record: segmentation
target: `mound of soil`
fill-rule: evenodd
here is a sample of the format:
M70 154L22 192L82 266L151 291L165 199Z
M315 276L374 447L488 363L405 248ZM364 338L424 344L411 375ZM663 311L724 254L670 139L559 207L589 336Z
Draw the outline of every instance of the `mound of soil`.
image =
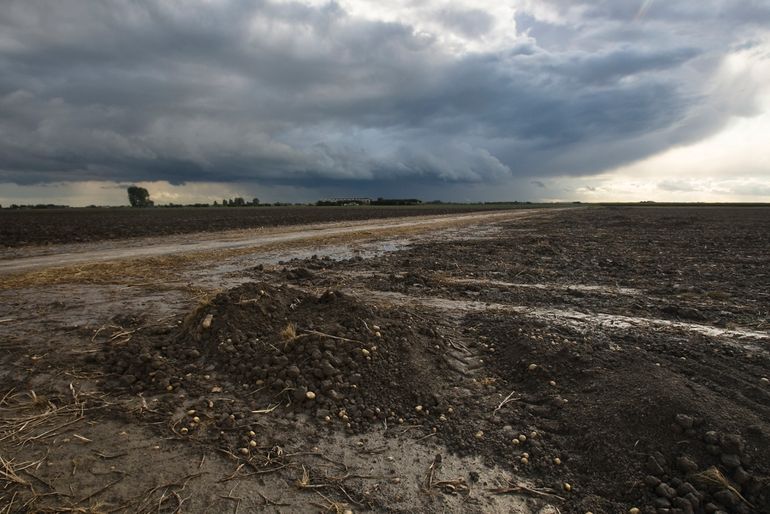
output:
M236 398L240 408L227 404L224 422L257 417L260 411L280 405L282 410L313 417L330 424L339 424L353 432L363 431L373 424L421 422L441 416L440 398L433 392L433 383L418 366L422 359L415 355L415 349L428 345L433 337L429 332L411 326L409 317L397 311L376 309L335 291L327 291L318 296L290 287L276 287L267 283L248 283L221 294L191 314L178 332L135 339L125 347L110 347L104 354L105 367L116 377L106 384L108 388L129 389L133 391L183 393L191 397ZM203 406L213 403L205 400Z

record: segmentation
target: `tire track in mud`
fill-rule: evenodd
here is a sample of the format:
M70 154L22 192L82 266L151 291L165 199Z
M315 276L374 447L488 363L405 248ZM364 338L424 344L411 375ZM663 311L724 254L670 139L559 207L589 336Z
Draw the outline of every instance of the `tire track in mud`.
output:
M748 339L770 340L770 333L755 331L749 329L737 328L724 329L708 325L655 318L647 318L601 313L589 313L566 309L546 308L469 300L456 300L437 297L416 296L387 291L377 291L369 289L351 288L342 291L358 296L382 301L395 305L412 305L416 304L438 310L459 312L492 311L506 311L575 328L594 326L622 332L657 327L676 329L712 337L729 338L731 343L746 347L754 346Z

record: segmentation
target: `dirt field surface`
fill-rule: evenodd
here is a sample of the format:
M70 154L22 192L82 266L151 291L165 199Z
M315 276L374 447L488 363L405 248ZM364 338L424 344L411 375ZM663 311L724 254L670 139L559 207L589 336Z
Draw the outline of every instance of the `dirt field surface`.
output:
M157 208L151 209L103 208L37 209L0 210L0 248L51 244L84 242L164 235L284 226L337 221L347 221L416 216L449 214L502 209L502 205L437 205L428 204L416 206L377 206L321 207L298 206L230 208Z
M0 271L0 512L515 512L539 514L578 513L770 513L770 208L659 208L655 207L514 211L486 216L444 218L442 224L404 224L261 244L199 249L194 256L113 254L110 260L74 264L38 263L34 270ZM7 254L3 264L31 257Z

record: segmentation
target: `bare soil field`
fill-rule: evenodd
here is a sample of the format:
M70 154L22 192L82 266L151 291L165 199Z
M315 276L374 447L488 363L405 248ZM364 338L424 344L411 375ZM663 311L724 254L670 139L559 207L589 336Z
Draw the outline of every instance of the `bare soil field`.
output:
M499 205L426 205L416 206L373 206L327 207L294 206L242 208L157 208L147 209L113 208L27 209L10 210L6 209L0 210L0 247L18 247L32 244L39 245L96 241L140 237L280 226L285 226L334 221L346 221L447 214L501 209L506 207Z
M332 240L309 240L300 245L250 249L157 265L138 283L129 260L117 262L109 274L86 267L62 280L13 282L15 274L0 275L11 287L0 287L0 512L339 512L706 513L770 513L770 208L646 208L528 211L416 229L412 226Z

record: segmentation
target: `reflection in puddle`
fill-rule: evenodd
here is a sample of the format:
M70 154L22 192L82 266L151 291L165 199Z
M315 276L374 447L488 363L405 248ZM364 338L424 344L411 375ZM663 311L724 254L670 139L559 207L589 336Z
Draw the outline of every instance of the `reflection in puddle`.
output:
M372 299L380 299L395 304L418 304L432 308L451 311L478 311L493 310L513 312L527 316L574 328L583 329L588 324L599 326L606 329L625 330L656 327L661 327L693 332L712 337L739 339L748 338L770 340L770 333L737 328L725 329L707 325L652 318L647 318L600 313L586 313L565 309L556 309L492 303L468 300L455 300L432 297L416 297L393 292L351 290L350 293L359 295Z
M611 294L619 294L633 296L643 295L643 292L637 289L617 286L595 285L569 284L527 283L514 283L501 281L480 279L452 278L448 278L443 281L450 283L480 285L489 285L501 287L518 288L528 288L546 290L559 290L570 291L593 292Z

